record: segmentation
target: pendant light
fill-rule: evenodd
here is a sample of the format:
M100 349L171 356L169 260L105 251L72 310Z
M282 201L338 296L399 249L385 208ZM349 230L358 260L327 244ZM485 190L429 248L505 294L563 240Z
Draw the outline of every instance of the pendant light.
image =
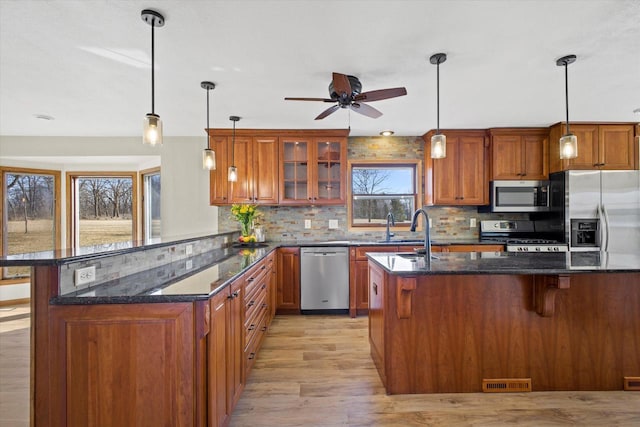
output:
M143 124L143 143L151 145L161 145L163 136L162 133L162 122L159 115L155 114L154 107L154 31L155 27L163 27L165 21L163 16L154 10L146 9L141 12L142 20L151 26L151 113L149 113L145 116Z
M566 133L559 139L560 149L560 159L571 159L576 158L578 154L577 137L570 132L568 97L568 65L576 61L576 55L568 55L556 60L556 66L565 66L565 90L566 112Z
M204 81L200 83L202 88L206 89L207 109L206 107L207 115L206 124L207 140L206 147L203 152L203 169L212 170L216 170L216 160L215 151L209 147L209 136L208 132L209 128L209 91L215 88L215 84L208 81Z
M436 53L430 57L430 63L437 65L437 125L436 134L431 137L431 158L435 159L446 158L446 136L440 133L439 124L439 65L444 62L445 62L447 57L445 53Z
M235 148L235 136L236 122L240 120L240 117L236 116L229 116L229 120L233 121L233 125L232 148L232 160L231 165L228 170L228 181L233 182L237 182L237 169L234 164L235 160L234 154Z

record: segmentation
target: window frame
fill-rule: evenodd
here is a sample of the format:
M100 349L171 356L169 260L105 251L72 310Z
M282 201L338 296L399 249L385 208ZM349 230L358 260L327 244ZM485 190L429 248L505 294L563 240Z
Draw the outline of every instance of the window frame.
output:
M415 209L422 207L422 161L417 159L385 159L369 160L353 159L347 161L347 221L348 231L353 232L386 231L386 224L362 225L354 225L352 216L353 204L352 177L354 167L373 167L377 166L381 167L409 167L414 169L414 186L415 192L414 197ZM411 224L404 223L390 227L391 230L400 231L408 231Z
M141 216L141 224L140 222L142 240L147 245L147 215L149 215L146 198L145 200L147 183L146 180L147 176L157 175L161 176L161 167L155 167L148 169L142 170L138 173L140 173L140 181L139 179L140 188Z
M54 246L52 250L61 249L62 240L61 235L61 227L62 223L61 216L61 172L57 170L4 166L0 166L0 177L2 181L0 188L0 216L2 219L2 223L0 227L0 254L7 257L5 243L7 236L7 232L5 219L6 217L6 204L5 183L7 174L38 175L54 176L54 217L53 221L54 229ZM4 269L0 273L0 285L24 283L29 280L28 276L19 278L10 278L8 279L4 277Z
M66 212L67 230L66 234L67 248L76 249L75 240L75 235L78 226L76 222L78 215L76 215L76 200L75 187L74 183L76 179L85 177L90 178L102 177L109 178L132 178L132 242L139 241L138 210L138 172L124 171L120 172L108 171L74 171L72 172L66 172Z

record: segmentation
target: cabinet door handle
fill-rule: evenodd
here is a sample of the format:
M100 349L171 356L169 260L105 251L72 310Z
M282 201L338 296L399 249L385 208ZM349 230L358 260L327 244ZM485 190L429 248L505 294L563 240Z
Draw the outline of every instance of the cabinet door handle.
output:
M373 286L373 290L375 295L379 294L378 293L378 287L376 283L374 283Z
M253 300L248 303L248 307L252 307L255 303L255 301Z
M255 352L251 352L248 357L249 360L251 360L255 358Z
M266 332L267 328L266 326L263 326L261 329L262 332Z
M247 282L251 283L252 281L253 283L254 279L255 278L251 277L247 279Z
M231 294L231 295L226 298L231 299L233 299L238 297L240 292L236 291Z
M261 306L261 308L266 308L267 307L267 303L263 303Z
M255 325L253 324L252 324L248 327L248 331L251 331L255 329Z
M261 288L261 289L265 290L263 289L266 289L266 284L263 284Z

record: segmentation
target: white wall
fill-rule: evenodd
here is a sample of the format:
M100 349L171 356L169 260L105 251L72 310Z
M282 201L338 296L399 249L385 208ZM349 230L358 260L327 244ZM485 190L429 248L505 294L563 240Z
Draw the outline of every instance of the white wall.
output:
M54 137L0 136L0 165L30 168L59 170L62 174L62 221L61 228L63 247L65 246L66 224L66 194L64 173L68 171L138 171L161 166L161 198L162 234L163 238L209 234L217 232L218 228L216 207L209 206L209 173L201 168L201 154L205 144L203 137L166 137L162 147L151 147L143 145L140 137ZM12 285L11 289L4 286L0 287L0 301L28 297L28 285Z

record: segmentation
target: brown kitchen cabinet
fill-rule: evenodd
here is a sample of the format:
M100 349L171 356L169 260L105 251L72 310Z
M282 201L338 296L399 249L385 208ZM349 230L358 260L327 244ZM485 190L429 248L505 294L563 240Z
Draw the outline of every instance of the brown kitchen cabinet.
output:
M346 137L327 136L323 137L310 137L303 134L298 136L280 137L280 204L289 205L327 205L344 204L346 199L346 149L347 141Z
M558 123L550 127L550 146L549 163L551 172L566 170L629 170L638 169L638 156L634 130L635 124L631 123L570 123L570 130L578 139L578 157L574 159L559 159L559 139L566 131L566 123Z
M233 155L233 160L238 172L238 180L234 183L229 183L231 203L278 204L278 138L270 136L240 136L236 136Z
M282 247L277 250L277 288L277 305L276 312L280 314L300 314L300 266L299 247Z
M209 135L209 147L216 153L216 169L210 171L210 205L223 205L229 203L229 187L228 176L229 158L230 154L229 152L230 144L226 136L213 136Z
M549 128L501 128L499 129L490 129L489 133L491 140L491 180L539 180L548 179L548 170Z
M484 130L445 130L441 132L447 136L447 156L442 159L431 159L430 140L434 131L429 132L423 136L425 143L425 200L427 205L485 205L489 203L488 178L488 139Z
M367 313L369 308L369 293L368 260L366 252L411 252L416 248L423 248L423 243L415 243L409 245L405 244L396 246L392 245L362 246L354 246L350 247L350 269L349 274L350 300L349 313L351 318ZM504 245L472 245L452 244L450 245L432 245L431 249L433 253L450 252L499 252L504 251Z
M155 425L196 426L195 369L194 314L193 303L76 305L49 305L48 329L36 334L46 334L47 345L39 346L35 368L36 387L40 392L50 391L41 398L36 393L35 419L38 425L59 426L116 425ZM118 383L117 393L112 387Z
M230 309L233 298L228 287L210 299L210 328L207 340L207 361L201 363L208 368L202 370L206 373L208 418L210 426L218 427L226 425L233 409L227 402L229 396L235 391L227 383L227 371L232 372L233 364L230 358L234 356L234 352L229 348L232 342Z

